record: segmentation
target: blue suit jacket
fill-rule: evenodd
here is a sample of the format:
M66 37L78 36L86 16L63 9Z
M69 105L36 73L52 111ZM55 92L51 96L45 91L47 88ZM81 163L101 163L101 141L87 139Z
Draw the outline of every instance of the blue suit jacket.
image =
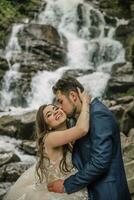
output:
M114 117L107 107L102 104L96 97L91 104L90 109L91 116L90 117L90 129L87 135L80 139L76 141L74 146L72 160L73 158L73 163L79 171L75 174L66 179L64 183L65 189L68 194L73 193L80 190L85 187L89 188L88 189L89 197L90 200L131 200L130 194L128 188L121 152L120 133L116 121Z

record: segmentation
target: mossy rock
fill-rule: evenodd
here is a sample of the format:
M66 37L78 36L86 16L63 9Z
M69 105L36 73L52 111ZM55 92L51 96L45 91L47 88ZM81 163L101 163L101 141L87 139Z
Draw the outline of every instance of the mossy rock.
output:
M134 87L132 88L131 88L124 93L123 91L122 93L120 92L112 94L112 96L109 96L109 98L114 99L120 98L126 96L134 96Z
M119 0L112 0L114 1L108 0L100 0L100 9L104 11L110 16L114 17L125 18L127 19L131 17L130 5L129 3L125 3L124 1L124 3Z
M7 42L7 38L11 32L11 28L13 23L18 23L22 21L22 19L27 18L33 18L35 14L36 11L37 13L39 9L41 4L41 0L29 0L31 1L25 0L0 0L0 36L0 48L5 48L5 46Z
M128 37L126 44L127 42L126 54L126 58L127 60L132 62L132 63L134 67L134 33L132 34Z

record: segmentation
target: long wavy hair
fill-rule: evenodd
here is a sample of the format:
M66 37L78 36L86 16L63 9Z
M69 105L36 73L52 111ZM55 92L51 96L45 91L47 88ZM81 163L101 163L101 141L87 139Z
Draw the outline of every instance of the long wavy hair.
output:
M40 106L37 112L36 117L36 134L37 150L37 154L39 158L39 159L36 166L36 171L40 181L41 183L43 180L44 175L47 173L47 169L45 165L43 163L43 159L45 158L49 161L50 161L47 154L45 152L45 146L43 140L46 137L44 136L50 132L50 131L46 122L45 121L43 113L44 109L49 105L43 105L41 106ZM71 169L69 169L66 160L66 156L68 151L71 151L70 147L71 146L67 144L63 146L63 157L60 162L59 167L62 173L63 172L70 172ZM50 105L52 104L48 104Z

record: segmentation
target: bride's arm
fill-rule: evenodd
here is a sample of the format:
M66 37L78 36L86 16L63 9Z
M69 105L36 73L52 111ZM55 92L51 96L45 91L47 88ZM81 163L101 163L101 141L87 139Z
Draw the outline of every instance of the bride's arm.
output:
M65 144L67 144L80 138L87 134L87 133L89 129L89 105L90 99L86 92L83 92L81 95L82 104L82 108L76 124L73 128L70 128L63 131L59 131L51 132L47 137L45 140L46 145L52 148L64 145Z

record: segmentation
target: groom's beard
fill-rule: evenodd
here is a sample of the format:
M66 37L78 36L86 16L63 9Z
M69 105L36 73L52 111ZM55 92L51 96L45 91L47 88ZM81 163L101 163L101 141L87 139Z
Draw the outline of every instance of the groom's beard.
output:
M73 105L73 108L71 113L69 114L68 115L69 118L73 118L76 117L77 109L77 107Z

